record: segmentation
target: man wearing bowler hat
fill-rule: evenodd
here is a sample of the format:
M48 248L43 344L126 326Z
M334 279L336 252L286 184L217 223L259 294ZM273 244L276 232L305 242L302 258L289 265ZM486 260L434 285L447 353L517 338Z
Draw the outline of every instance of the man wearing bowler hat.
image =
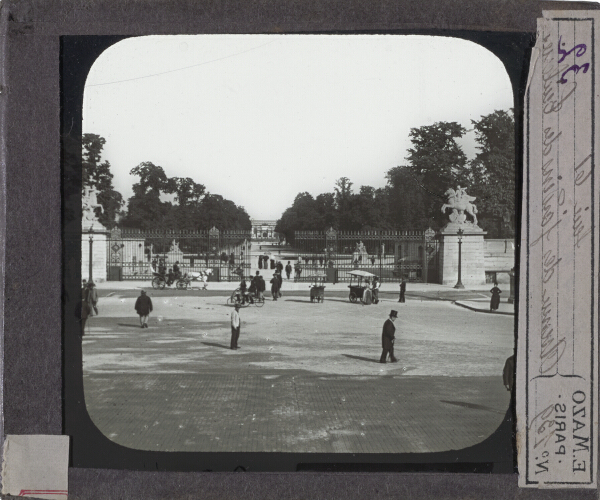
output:
M383 327L382 336L382 343L383 351L380 359L380 363L386 363L386 359L389 352L391 362L398 362L397 357L396 359L394 355L394 351L395 329L394 322L397 318L397 311L391 310L389 317L385 322Z

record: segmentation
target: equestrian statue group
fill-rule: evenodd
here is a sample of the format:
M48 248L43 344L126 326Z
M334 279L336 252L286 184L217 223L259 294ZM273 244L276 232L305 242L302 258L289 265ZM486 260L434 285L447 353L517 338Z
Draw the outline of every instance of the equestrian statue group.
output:
M441 209L444 214L448 208L452 209L452 212L449 217L451 222L462 224L469 221L466 220L466 214L469 214L473 219L472 224L476 226L478 222L476 217L477 211L476 207L472 202L477 198L466 194L466 188L459 186L458 185L456 190L450 188L444 193L448 198L448 202L443 205Z

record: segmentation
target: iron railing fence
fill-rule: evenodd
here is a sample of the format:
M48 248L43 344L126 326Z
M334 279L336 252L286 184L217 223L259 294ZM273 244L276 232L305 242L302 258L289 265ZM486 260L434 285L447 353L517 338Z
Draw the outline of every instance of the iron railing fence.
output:
M404 277L407 281L420 282L438 282L438 241L433 230L421 231L337 231L331 230L326 232L312 231L296 231L294 235L294 248L298 254L295 278L299 281L310 281L310 275L327 272L330 267L336 270L337 281L343 282L351 279L350 270L363 270L376 275L383 281L399 281ZM299 266L300 270L299 276L297 270Z
M208 231L146 231L126 229L111 231L107 240L108 260L108 280L151 279L153 273L163 269L168 272L176 262L183 273L193 271L198 272L212 268L212 280L225 281L237 281L242 275L249 276L250 262L249 252L251 232L242 230L231 230L221 231L214 228Z

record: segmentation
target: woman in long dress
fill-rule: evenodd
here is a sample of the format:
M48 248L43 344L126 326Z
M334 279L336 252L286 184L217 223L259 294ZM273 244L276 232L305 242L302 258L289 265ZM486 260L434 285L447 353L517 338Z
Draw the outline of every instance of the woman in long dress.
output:
M366 286L363 293L363 298L362 300L364 305L371 305L373 300L372 290L371 289L370 284L368 280L366 280L365 283Z
M492 293L490 304L490 310L493 311L497 310L499 306L500 302L500 297L501 291L498 287L497 283L494 283L494 287L490 290L491 295Z

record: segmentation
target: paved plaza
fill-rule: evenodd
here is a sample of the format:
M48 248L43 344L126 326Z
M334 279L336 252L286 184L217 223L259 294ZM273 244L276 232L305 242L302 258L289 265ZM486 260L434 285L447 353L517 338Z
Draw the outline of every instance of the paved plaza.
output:
M328 288L324 304L309 303L307 285L283 287L284 297L273 303L269 296L263 308L252 306L241 309L242 329L237 352L229 349L231 307L225 304L231 290L148 291L155 306L147 329L141 329L133 307L139 292L124 284L119 289L106 282L100 291L100 316L90 319L83 341L85 401L92 420L104 434L116 443L135 449L173 451L226 451L387 453L430 452L459 449L479 443L494 432L504 418L511 397L502 384L502 369L514 346L514 316L499 314L485 314L451 303L452 289L409 292L406 304L399 304L394 289L384 290L379 305L365 306L348 302L346 284ZM378 364L381 349L381 328L391 309L398 309L395 351L399 363ZM462 291L458 298L469 299L482 293Z

